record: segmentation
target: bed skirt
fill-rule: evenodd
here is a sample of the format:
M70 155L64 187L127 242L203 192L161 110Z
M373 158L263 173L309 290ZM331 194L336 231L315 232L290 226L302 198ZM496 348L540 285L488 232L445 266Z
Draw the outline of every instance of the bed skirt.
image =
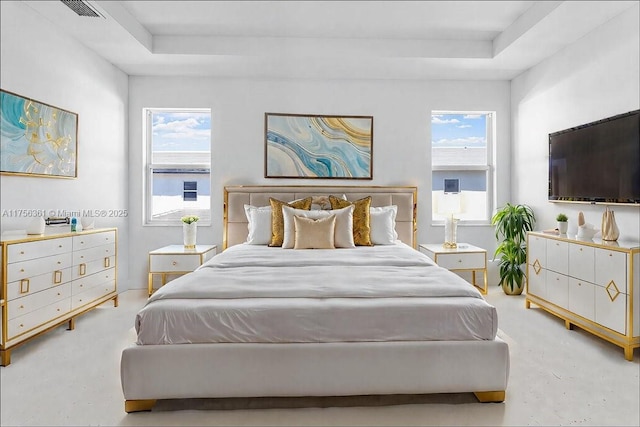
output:
M252 343L160 345L133 345L123 350L121 362L121 378L127 412L150 410L157 399L248 397L282 397L449 393L474 392L480 401L504 401L509 374L509 351L506 343L497 338L491 341L444 341L268 344Z

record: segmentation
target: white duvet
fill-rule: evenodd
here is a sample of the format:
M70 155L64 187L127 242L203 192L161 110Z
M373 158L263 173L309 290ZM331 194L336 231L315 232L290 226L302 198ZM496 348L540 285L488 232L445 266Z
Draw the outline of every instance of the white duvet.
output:
M497 329L497 314L495 309L484 300L478 290L458 276L434 264L428 257L404 244L328 250L294 250L252 245L236 245L219 254L195 271L170 282L155 292L135 318L139 344L172 344L212 342L263 342L267 343L304 342L457 340L494 339Z

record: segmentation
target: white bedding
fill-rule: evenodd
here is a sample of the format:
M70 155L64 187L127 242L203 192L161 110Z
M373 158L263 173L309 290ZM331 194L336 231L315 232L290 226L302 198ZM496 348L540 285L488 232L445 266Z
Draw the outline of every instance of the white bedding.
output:
M141 345L226 342L255 343L391 341L448 340L494 340L497 330L497 314L495 308L484 300L478 290L456 275L435 265L428 257L402 243L392 245L326 250L296 250L250 245L236 245L219 254L195 271L170 282L155 292L136 317L137 343Z

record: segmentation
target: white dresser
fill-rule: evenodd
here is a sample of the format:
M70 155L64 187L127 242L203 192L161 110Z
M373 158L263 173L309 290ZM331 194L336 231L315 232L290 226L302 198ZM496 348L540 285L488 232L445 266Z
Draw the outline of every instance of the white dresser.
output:
M116 285L117 243L117 228L100 229L77 232L60 231L53 228L42 235L17 236L0 242L2 263L0 273L1 279L0 300L2 300L2 333L0 337L0 365L7 366L10 362L11 349L65 322L69 322L69 329L74 329L76 317L108 300L113 300L116 307L118 300Z
M580 240L567 236L559 236L530 232L527 238L527 276L526 307L533 303L565 320L566 329L571 329L575 325L623 348L626 360L633 360L633 349L640 346L640 245L636 242L629 243Z

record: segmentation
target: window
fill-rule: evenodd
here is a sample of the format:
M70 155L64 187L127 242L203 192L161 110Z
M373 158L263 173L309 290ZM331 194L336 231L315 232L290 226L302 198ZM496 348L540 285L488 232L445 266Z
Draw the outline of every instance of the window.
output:
M487 112L439 112L433 111L431 118L432 142L432 217L434 222L443 221L445 217L451 215L465 223L488 224L493 210L492 201L493 176L491 164L495 113Z
M180 218L186 215L196 215L200 217L200 225L211 225L211 188L210 175L211 153L211 113L209 109L144 109L146 151L145 198L144 221L145 225L181 225Z

